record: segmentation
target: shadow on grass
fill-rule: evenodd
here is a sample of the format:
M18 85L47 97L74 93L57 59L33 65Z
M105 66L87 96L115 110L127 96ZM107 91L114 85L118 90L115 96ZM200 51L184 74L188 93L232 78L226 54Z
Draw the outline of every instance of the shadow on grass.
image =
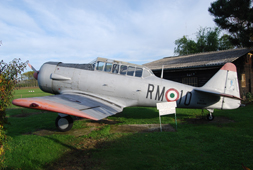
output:
M86 135L92 131L97 129L97 127L108 125L127 124L159 124L159 118L158 112L156 108L148 107L128 107L130 108L125 108L123 112L110 117L109 119L105 119L97 121L82 119L75 121L74 125L80 124L77 129L73 128L71 131L62 133L57 131L54 121L57 116L57 113L43 111L31 109L9 109L8 112L9 119L11 123L10 125L7 125L8 131L8 135L12 137L27 134L25 135L33 134L41 136L56 134L79 136ZM189 115L180 113L182 114L177 114L178 123L186 122L190 123L199 124L199 123L204 124L213 123L218 122L216 121L221 119L218 117L212 122L207 121L203 119L196 118L196 115ZM162 117L162 124L175 124L175 119L174 115L167 115ZM133 127L133 128L129 126L125 128L130 128L143 129L144 132L147 128L145 127ZM83 123L77 122L78 121L83 121ZM125 132L130 132L134 130L127 131ZM195 109L191 111L196 112ZM92 127L90 128L84 128L86 127ZM223 122L226 120L224 118ZM167 131L172 131L171 129ZM190 117L192 118L185 118Z
M47 112L38 110L30 109L18 108L16 109L8 109L7 112L8 120L9 124L6 125L7 131L7 135L13 137L25 134L30 134L33 132L43 129L52 130L56 130L54 123L55 118L57 117L57 113L51 112Z
M110 117L118 117L127 118L138 119L142 119L157 118L159 116L158 111L155 107L126 107L128 108L124 108L124 110L122 112L112 116Z
M67 169L71 170L82 169L88 170L93 169L108 169L112 170L137 169L208 169L241 169L241 163L243 163L250 168L253 164L251 163L252 155L251 153L252 149L247 145L248 139L236 138L230 134L223 134L223 136L218 136L218 133L211 131L208 133L199 131L195 129L196 131L191 133L187 132L175 133L161 132L155 133L138 133L122 135L123 134L116 134L113 136L108 135L101 138L84 138L77 143L67 145L59 141L51 139L71 149L72 150L64 154L58 159L44 166L43 168L48 170L59 169ZM240 147L237 143L241 143Z
M97 149L101 148L105 143L97 140L91 139L85 139L77 144L77 146L67 145L69 144L64 143L59 140L52 138L48 136L44 136L45 138L53 140L53 141L62 145L72 150L64 154L57 160L53 162L47 164L42 168L45 169L49 170L62 169L71 169L75 170L82 169L91 169L96 165L98 165L99 161L93 160L91 158L93 152Z

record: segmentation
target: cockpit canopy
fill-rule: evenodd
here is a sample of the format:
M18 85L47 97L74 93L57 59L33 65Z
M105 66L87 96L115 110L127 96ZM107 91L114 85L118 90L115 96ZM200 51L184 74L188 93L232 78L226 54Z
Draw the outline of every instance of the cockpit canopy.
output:
M95 71L101 71L110 73L115 74L123 75L128 76L140 77L144 77L144 78L149 76L154 75L152 71L146 67L141 65L133 64L125 62L113 60L98 57L96 61L93 61Z

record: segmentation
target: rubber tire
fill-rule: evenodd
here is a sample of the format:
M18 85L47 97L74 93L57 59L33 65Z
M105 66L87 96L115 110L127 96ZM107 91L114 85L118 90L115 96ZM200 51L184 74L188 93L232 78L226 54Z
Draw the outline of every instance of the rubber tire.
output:
M62 132L64 132L68 131L72 128L73 124L73 120L71 116L67 116L63 117L58 116L55 121L55 124L58 130ZM60 126L59 122L60 123L67 123L67 126Z
M207 114L207 119L208 121L212 121L214 118L213 114L212 116L209 114Z

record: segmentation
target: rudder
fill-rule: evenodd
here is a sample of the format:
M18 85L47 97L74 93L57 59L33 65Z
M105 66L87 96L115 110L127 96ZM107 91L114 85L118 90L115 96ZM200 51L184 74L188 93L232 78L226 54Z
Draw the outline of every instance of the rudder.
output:
M240 98L239 83L238 85L237 71L236 66L232 63L226 63L202 88L207 89L214 90L223 94L231 96L235 96L235 98L239 98ZM240 100L234 99L234 98L222 97L221 104L221 109L229 109L238 108L240 105Z

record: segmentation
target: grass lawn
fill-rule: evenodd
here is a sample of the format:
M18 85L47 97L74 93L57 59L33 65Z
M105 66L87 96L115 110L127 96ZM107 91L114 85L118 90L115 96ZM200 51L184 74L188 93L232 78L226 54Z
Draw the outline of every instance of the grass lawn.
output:
M8 135L12 138L9 142L9 149L6 153L6 163L7 169L92 169L97 170L108 169L112 170L125 169L166 169L170 170L193 169L242 169L242 163L253 170L253 127L252 123L253 117L253 105L248 105L235 110L216 110L214 113L215 119L212 123L195 118L201 116L201 110L187 109L177 109L178 128L176 132L129 133L110 133L111 127L123 124L155 124L159 123L157 108L137 107L125 108L123 112L108 118L119 123L115 124L100 123L96 126L92 127L94 130L89 132L91 121L82 119L75 122L72 130L66 133L58 133L54 124L57 113L45 112L44 111L10 107L7 111L7 115L11 124L6 126L8 129ZM31 94L27 89L17 90L14 98L21 96L31 97L47 95L39 90ZM162 123L169 123L175 128L174 115L162 116ZM75 135L80 131L87 131L90 133ZM38 133L42 130L46 130L48 133Z

